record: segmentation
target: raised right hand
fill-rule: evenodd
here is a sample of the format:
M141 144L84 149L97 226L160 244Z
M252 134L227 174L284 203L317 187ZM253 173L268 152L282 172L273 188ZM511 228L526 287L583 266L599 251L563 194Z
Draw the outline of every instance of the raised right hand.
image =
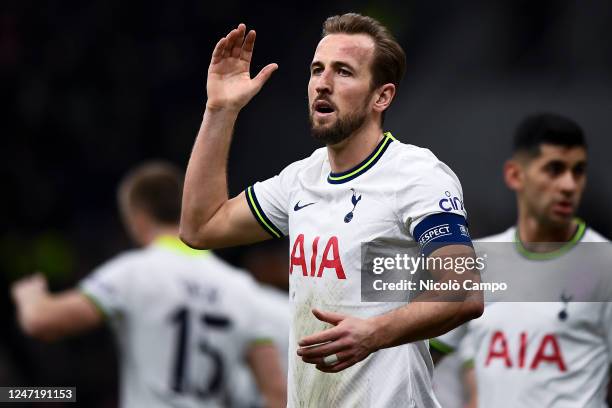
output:
M226 109L238 111L244 107L259 91L274 71L278 68L277 64L266 65L252 80L249 72L256 34L254 30L250 30L245 39L246 25L240 24L237 28L232 30L226 37L221 38L215 47L208 71L207 86L207 109L214 110L222 110Z

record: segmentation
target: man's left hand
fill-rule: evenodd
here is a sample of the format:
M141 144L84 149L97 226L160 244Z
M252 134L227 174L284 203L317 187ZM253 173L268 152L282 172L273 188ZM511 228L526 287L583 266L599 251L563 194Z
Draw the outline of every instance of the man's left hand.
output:
M378 349L375 343L376 328L372 320L353 317L333 312L329 312L313 309L312 312L317 319L333 325L333 327L300 339L297 353L305 363L315 364L318 370L328 373L335 373L343 370L363 360Z

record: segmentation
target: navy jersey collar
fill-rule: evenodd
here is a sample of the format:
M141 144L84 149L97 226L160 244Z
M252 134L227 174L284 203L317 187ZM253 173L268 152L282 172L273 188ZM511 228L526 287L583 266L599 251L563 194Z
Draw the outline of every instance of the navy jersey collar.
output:
M373 167L382 156L389 146L395 139L390 132L385 132L383 138L370 155L361 162L352 168L346 171L337 173L330 172L327 178L327 181L332 184L342 184L354 179L368 170Z

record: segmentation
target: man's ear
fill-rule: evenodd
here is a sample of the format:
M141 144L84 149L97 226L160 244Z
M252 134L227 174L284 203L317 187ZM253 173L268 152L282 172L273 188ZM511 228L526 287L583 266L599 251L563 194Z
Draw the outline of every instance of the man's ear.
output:
M153 227L152 223L151 218L145 211L140 209L135 208L130 211L128 221L130 234L137 244L142 245L148 245L149 241L152 231Z
M148 225L148 218L145 212L139 209L134 209L132 212L131 216L135 227L139 229L140 230L147 227Z
M378 88L375 93L374 110L381 113L387 109L391 103L395 95L396 91L395 84L388 83Z
M518 191L522 190L523 186L524 178L524 170L522 165L518 161L514 159L510 159L505 162L503 170L504 174L504 178L505 182L509 189L514 191Z

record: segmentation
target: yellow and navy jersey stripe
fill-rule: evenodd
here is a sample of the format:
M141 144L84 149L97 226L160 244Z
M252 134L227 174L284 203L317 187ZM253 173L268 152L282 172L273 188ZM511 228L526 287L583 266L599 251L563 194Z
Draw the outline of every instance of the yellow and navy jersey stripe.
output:
M253 186L249 186L245 192L246 199L249 207L255 218L265 231L266 231L274 238L282 238L283 234L281 230L275 226L272 222L266 215L257 199Z
M338 173L330 173L328 176L327 181L332 184L341 184L354 179L368 170L373 167L382 156L389 146L395 139L390 132L385 132L383 139L381 141L370 155L360 163L354 167L346 171Z

